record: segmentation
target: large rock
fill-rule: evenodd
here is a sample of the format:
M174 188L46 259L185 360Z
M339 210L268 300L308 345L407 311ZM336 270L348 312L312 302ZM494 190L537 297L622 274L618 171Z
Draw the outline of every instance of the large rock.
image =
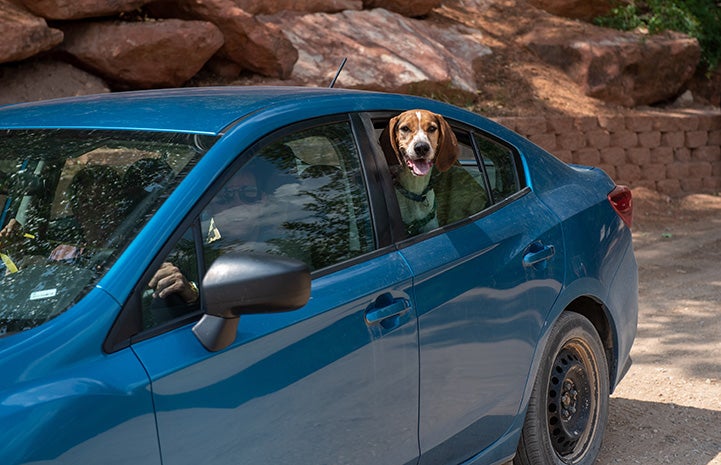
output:
M441 0L363 0L364 7L368 9L377 8L383 8L400 14L409 17L418 17L427 15L435 8L441 5L444 2Z
M558 16L589 21L597 17L608 14L619 2L615 0L527 0L530 4L536 7Z
M697 40L682 34L670 32L652 36L636 33L615 31L579 23L569 26L568 22L557 25L547 22L538 25L520 39L520 43L532 50L544 61L562 69L582 87L587 95L612 103L620 104L629 107L663 102L676 96L693 75L700 58L700 48Z
M66 0L22 0L27 8L39 16L49 19L58 20L80 19L85 18L109 16L116 15L120 13L133 11L147 3L151 0L74 0L70 1Z
M223 44L223 36L216 26L204 21L188 21L172 19L167 20L140 22L107 22L79 23L63 27L66 38L60 49L68 54L83 67L92 70L112 83L118 88L132 88L137 89L180 86L197 73L209 59Z
M307 13L325 12L330 13L334 13L346 10L361 10L363 7L363 0L276 0L272 1L262 0L234 0L235 5L250 14L273 14L285 11L291 11Z
M289 76L298 57L298 51L276 26L259 21L256 17L238 7L234 0L194 0L166 1L155 2L151 7L157 13L166 16L173 16L190 19L203 19L216 25L224 34L224 44L218 55L223 60L235 63L242 68L265 76L284 79Z
M376 9L368 11L348 11L338 14L279 15L265 18L279 26L299 51L299 59L292 71L292 79L309 84L322 86L329 84L343 58L349 58L336 86L403 91L414 85L426 83L433 83L475 93L476 87L473 66L492 52L483 43L483 39L479 31L461 26L443 26L404 17L383 9Z
M96 76L81 70L67 63L48 59L28 60L23 62L5 66L0 68L0 105L14 103L35 101L63 97L106 93L110 92L108 85L101 79Z
M721 65L720 65L710 72L706 66L701 66L697 69L696 73L689 84L689 88L695 97L701 101L718 107L721 106Z
M63 33L59 30L48 27L45 20L35 16L21 7L5 0L0 0L0 49L0 63L19 61L52 48L63 41Z

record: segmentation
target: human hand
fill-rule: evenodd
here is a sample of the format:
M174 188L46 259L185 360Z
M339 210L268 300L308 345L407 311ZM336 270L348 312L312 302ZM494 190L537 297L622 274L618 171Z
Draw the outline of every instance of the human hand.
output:
M188 303L193 303L199 298L197 287L190 283L178 267L169 262L164 262L156 272L147 285L154 290L153 298L165 298L172 294L177 293L182 299Z
M0 230L0 243L4 244L8 242L11 242L16 239L22 237L22 226L15 218L11 218L5 227Z

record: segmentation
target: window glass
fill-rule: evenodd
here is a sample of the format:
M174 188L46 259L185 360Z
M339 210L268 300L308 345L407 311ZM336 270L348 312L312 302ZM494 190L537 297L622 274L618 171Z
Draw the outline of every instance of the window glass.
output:
M230 178L201 214L201 230L204 236L206 265L210 265L215 258L230 251L255 252L277 254L305 261L313 271L324 268L373 250L375 246L368 201L358 155L350 127L346 122L318 127L294 133L272 143L259 150L252 159Z
M469 217L485 209L489 204L483 172L479 168L473 149L467 141L469 140L465 133L457 133L459 152L458 164L451 167L448 171L441 173L434 169L432 180L432 184L436 197L438 222L441 227Z
M196 253L195 242L191 229L189 229L178 242L152 277L142 294L143 328L147 329L157 325L183 316L200 308L200 293L198 285L200 281L198 269L199 260Z
M499 202L512 195L520 190L520 185L515 162L514 152L509 148L476 133L474 136L475 143L480 153L484 168L486 172L494 202Z
M0 131L0 259L0 336L31 328L59 314L80 297L98 279L168 194L186 168L201 152L192 135L119 131L80 131L34 130L34 131Z

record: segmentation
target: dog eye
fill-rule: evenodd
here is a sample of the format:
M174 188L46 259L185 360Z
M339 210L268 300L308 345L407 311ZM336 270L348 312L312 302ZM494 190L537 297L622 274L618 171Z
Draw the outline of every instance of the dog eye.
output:
M427 132L431 133L436 131L438 129L437 126L430 126L427 130Z
M406 125L399 127L399 130L404 133L410 132L410 128Z

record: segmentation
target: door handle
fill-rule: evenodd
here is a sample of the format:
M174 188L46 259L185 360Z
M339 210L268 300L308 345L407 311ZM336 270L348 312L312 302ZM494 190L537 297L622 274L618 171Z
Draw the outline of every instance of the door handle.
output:
M369 324L375 324L381 322L390 318L397 317L402 315L410 310L410 302L406 299L402 298L392 299L389 295L385 294L377 299L375 303L366 311L365 316L366 322Z
M525 267L534 266L542 262L550 260L555 254L555 247L552 245L548 245L534 244L530 247L530 251L524 255L523 260L523 264Z

